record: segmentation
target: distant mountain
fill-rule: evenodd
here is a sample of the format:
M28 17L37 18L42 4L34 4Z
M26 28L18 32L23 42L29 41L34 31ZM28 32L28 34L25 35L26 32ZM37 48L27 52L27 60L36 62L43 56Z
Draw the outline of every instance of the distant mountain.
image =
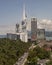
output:
M0 35L0 38L6 38L8 36L4 35Z

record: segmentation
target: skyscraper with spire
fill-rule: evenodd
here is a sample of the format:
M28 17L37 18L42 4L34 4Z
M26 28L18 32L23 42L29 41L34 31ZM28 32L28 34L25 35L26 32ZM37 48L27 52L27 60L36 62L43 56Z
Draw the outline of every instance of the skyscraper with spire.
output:
M21 32L25 32L26 30L27 18L25 6L25 4L23 4L23 9L22 20L20 24L16 24L16 31ZM19 25L19 26L18 27L18 25Z
M24 21L27 17L26 13L25 4L23 6L23 19Z

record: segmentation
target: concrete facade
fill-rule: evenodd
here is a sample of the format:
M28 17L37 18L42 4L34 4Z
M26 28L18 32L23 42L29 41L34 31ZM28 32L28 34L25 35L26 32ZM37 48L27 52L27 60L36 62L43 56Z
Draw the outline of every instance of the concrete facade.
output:
M20 33L20 37L21 41L26 42L28 42L28 37L27 33Z

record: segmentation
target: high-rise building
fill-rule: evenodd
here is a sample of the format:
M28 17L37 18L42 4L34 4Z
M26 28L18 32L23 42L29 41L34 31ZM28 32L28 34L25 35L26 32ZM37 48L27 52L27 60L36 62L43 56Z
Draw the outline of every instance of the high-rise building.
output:
M37 29L37 40L45 40L45 29Z
M35 17L31 18L31 41L33 41L37 40L37 18L33 18Z

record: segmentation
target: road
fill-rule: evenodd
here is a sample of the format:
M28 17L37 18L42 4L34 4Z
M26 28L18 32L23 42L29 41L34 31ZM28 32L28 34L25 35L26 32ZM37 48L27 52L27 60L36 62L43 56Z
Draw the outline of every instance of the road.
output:
M24 65L27 60L28 54L28 52L24 53L24 55L20 57L16 63L13 65Z
M22 55L14 65L24 65L27 60L28 56L28 52L25 52L23 56ZM37 45L38 46L42 47L45 43L44 41L42 42L40 42L40 43L36 45L32 44L29 48L28 50L34 49ZM42 43L43 43L43 44L42 45ZM52 56L51 55L51 57L52 57Z
M28 52L25 52L23 56L22 55L14 65L24 65L27 60L28 56ZM29 48L28 50L35 48L36 46L35 47L33 43Z

